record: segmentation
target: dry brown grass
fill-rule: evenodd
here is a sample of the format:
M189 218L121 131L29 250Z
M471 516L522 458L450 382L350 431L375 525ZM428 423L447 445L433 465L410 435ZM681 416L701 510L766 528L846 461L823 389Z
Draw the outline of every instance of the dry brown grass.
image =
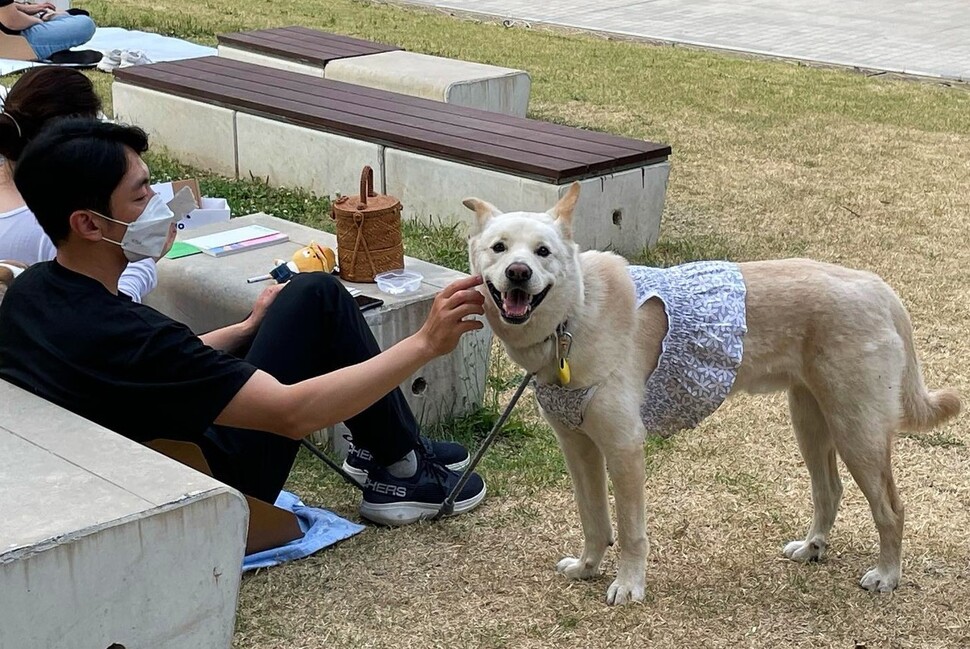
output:
M803 534L811 515L808 478L794 442L783 397L741 397L730 402L697 430L681 433L670 445L654 453L646 486L653 548L648 570L648 600L643 604L612 610L602 601L616 557L611 555L605 576L591 582L569 583L552 570L557 559L580 548L581 537L566 479L538 492L512 479L479 512L454 521L395 530L373 530L315 558L245 580L237 647L465 646L838 647L970 647L970 565L966 542L970 521L970 438L963 418L933 434L901 438L896 446L896 476L907 510L903 584L893 596L872 596L855 586L860 575L875 562L876 536L865 500L850 479L827 561L818 565L796 565L780 558L782 544ZM674 238L711 234L742 259L799 254L875 270L892 283L912 310L926 376L931 385L953 385L970 395L970 353L965 342L969 257L970 138L966 134L930 133L881 124L840 124L835 120L827 124L798 123L771 133L726 132L704 137L702 158L675 162L664 234ZM344 494L343 511L352 515L353 494Z
M603 601L616 556L610 554L605 577L571 584L552 570L560 555L577 552L581 537L568 482L550 438L496 446L483 467L493 493L480 510L458 519L391 530L374 528L314 557L244 578L235 644L236 648L645 646L656 647L970 647L970 551L970 439L965 416L931 434L903 437L896 445L895 468L907 515L902 586L893 595L873 596L857 588L856 581L875 560L876 534L863 497L849 480L826 562L801 566L781 559L782 544L804 533L811 515L808 477L795 446L783 397L738 397L702 425L650 450L647 490L652 541L646 603L611 609ZM111 15L114 22L167 29L211 41L212 31L296 22L396 42L415 50L527 68L534 76L532 116L668 142L674 146L673 167L660 248L649 259L668 261L722 255L743 259L802 255L873 270L891 282L911 310L928 383L953 386L970 396L970 347L966 344L970 272L970 92L958 89L698 52L494 27L345 0L284 0L275 4L214 0L184 6L171 0L90 0L82 4ZM303 459L290 486L309 502L326 504L354 518L357 495ZM536 417L529 402L518 411L522 418Z

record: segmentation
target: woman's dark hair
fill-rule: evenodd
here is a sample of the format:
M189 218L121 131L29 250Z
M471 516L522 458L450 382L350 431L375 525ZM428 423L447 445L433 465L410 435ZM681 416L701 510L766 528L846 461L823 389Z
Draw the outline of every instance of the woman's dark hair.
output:
M0 155L11 161L18 161L23 149L43 128L50 120L66 117L78 117L95 118L101 109L102 105L92 83L83 73L70 68L46 66L31 69L24 73L9 90L0 115Z
M112 195L128 170L127 147L140 155L148 149L148 135L140 128L90 119L75 118L55 120L26 146L14 170L14 182L24 200L49 238L57 245L65 240L70 230L69 217L77 210L95 210L110 217L109 203Z

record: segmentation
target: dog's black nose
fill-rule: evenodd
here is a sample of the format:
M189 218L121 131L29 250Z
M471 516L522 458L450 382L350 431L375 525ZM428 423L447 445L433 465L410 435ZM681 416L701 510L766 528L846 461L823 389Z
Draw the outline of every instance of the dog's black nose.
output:
M513 263L508 266L505 272L507 278L512 281L517 282L524 282L530 279L532 274L531 268L527 265L523 263Z

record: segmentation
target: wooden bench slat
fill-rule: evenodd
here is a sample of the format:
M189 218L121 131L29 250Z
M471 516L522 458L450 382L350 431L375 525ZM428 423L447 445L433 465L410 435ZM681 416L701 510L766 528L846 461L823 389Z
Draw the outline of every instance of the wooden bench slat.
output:
M398 50L402 48L356 38L322 32L297 26L217 35L220 44L245 50L282 57L292 60L324 66L332 60Z
M537 168L546 169L539 177L556 178L574 176L636 164L642 160L641 152L613 151L604 154L585 148L583 142L571 141L563 145L553 145L536 138L520 137L497 138L486 130L466 129L445 123L438 123L415 114L399 114L368 103L360 104L342 100L341 96L320 95L307 102L306 92L274 88L271 94L267 92L265 84L238 78L228 81L223 75L216 84L205 78L196 79L203 84L195 88L204 98L214 100L227 107L232 107L252 93L260 114L273 116L276 112L269 107L282 99L302 106L303 118L298 120L300 124L318 128L322 122L330 131L360 133L352 128L334 128L332 119L345 120L352 124L367 116L375 121L376 133L369 133L368 139L396 145L398 135L418 129L425 133L424 139L419 141L415 148L418 152L442 154L461 161L476 160L486 155L494 168L522 171L521 164L526 160L531 162L530 174ZM450 146L452 139L438 147L439 140L445 136L458 138L466 144L456 153ZM504 165L495 155L504 150ZM349 84L338 84L349 87L356 87ZM319 123L310 117L319 118Z
M490 130L505 124L525 121L532 132L548 133L599 144L607 144L620 148L654 155L659 158L669 156L671 148L667 145L553 123L517 117L494 112L453 105L446 105L441 102L347 83L354 93L379 100L386 98L391 93L400 104L419 106L440 113L442 122L469 116L474 123L487 124ZM306 75L259 66L248 63L226 59L218 59L220 66L236 69L247 74L265 77L269 83L291 83L301 87L306 87ZM210 61L211 57L191 60L197 62ZM328 83L343 83L329 79Z
M216 57L204 58L119 69L115 75L121 81L267 117L350 136L416 152L562 183L574 179L663 160L670 154L669 146L440 103L407 96Z
M271 71L265 73L265 81L282 88L297 90L303 93L324 97L334 96L334 88L342 87L341 100L357 102L431 120L480 132L489 140L498 135L580 150L607 156L621 156L656 153L659 144L616 136L492 112L454 106L435 101L365 87L338 81L328 80L326 85L308 84L304 75L295 74L291 77L284 77ZM254 78L262 72L247 68L221 65L214 69L200 59L197 65L218 74L240 79ZM360 99L347 98L342 95L357 95Z
M477 141L489 142L497 139L510 139L514 144L502 142L505 147L548 154L552 157L579 163L589 164L610 158L619 159L640 155L645 148L618 147L593 140L579 139L557 132L542 132L532 128L535 122L522 119L483 122L478 115L457 115L441 108L442 103L422 99L422 103L402 102L398 98L407 96L389 93L361 96L355 91L361 86L332 81L323 86L308 83L303 79L275 79L276 87L304 96L308 95L318 98L322 106L359 105L362 111L379 110L402 116L401 120L409 123L415 118L440 125L441 131L456 135L463 135ZM232 87L233 83L225 83L224 79L232 79L241 84L261 82L242 70L238 72L215 69L200 63L199 68L208 70L217 75L211 82ZM195 71L194 65L187 73ZM239 88L249 88L242 84Z
M285 55L288 60L310 64L322 67L334 60L376 53L378 52L356 49L351 46L335 44L325 47L320 47L310 44L304 47L295 47L289 37L282 35L277 36L269 35L242 39L234 41L221 41L222 45L275 57ZM288 44L284 51L280 46L281 42Z
M352 45L366 49L393 50L398 50L403 49L398 46L392 45L386 43L323 31L298 25L290 26L279 28L281 32L292 34L299 34L310 38L318 42L341 43ZM258 33L258 30L249 33Z
M516 157L514 170L528 176L555 180L549 169L550 158L524 152L512 151L504 147L483 143L475 147L473 160L469 155L469 141L465 138L443 135L419 126L394 124L353 113L322 109L311 104L279 98L272 112L265 110L266 99L273 96L251 92L230 102L223 102L206 94L212 86L203 80L189 79L172 73L160 72L151 88L194 99L206 97L213 104L301 126L324 128L332 133L354 137L381 144L465 162L474 161L477 166L492 168L507 173L512 169L508 163L513 153ZM562 165L575 174L582 174L585 167ZM394 127L394 140L388 139L389 125ZM429 147L427 141L434 136L434 147ZM185 88L196 90L195 94L184 93Z
M248 35L242 35L238 41L262 46L268 49L282 52L309 53L313 54L322 53L335 58L339 56L346 57L388 51L388 48L375 46L357 44L352 42L336 41L321 43L311 36L298 32L281 31L276 33L268 33Z

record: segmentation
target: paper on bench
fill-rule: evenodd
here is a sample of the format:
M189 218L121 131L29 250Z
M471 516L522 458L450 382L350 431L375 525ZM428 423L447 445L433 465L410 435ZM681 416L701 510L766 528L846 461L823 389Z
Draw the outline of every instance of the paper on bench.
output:
M274 235L280 231L258 225L249 225L220 232L188 239L183 242L201 249L210 249Z

